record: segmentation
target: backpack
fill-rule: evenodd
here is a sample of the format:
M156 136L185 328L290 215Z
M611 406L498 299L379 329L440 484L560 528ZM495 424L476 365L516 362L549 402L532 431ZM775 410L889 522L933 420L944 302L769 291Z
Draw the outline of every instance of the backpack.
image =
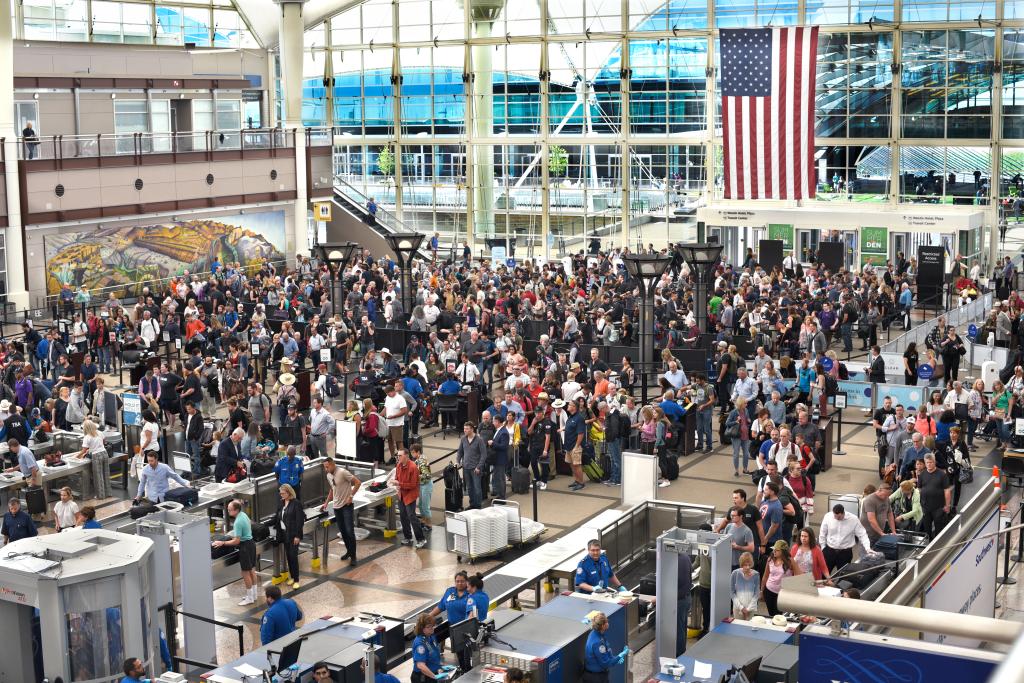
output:
M836 378L830 374L825 374L824 379L825 394L829 397L836 396L839 390L838 382Z
M792 504L794 509L795 514L792 516L784 514L784 522L795 524L798 529L804 527L804 513L801 505L798 499L793 495L789 489L784 486L778 496L783 508L788 503Z
M378 438L379 434L378 430L379 426L379 417L376 413L372 413L366 417L363 427L363 436L367 438Z
M324 393L329 397L334 398L340 396L340 391L337 380L333 375L328 374L326 377L324 387Z

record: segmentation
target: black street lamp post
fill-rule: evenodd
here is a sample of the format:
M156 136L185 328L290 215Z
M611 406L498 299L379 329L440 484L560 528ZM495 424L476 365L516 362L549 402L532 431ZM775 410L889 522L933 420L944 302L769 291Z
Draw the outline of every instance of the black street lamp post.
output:
M344 286L342 277L345 268L354 252L361 247L357 242L347 241L345 242L319 244L315 246L320 260L328 265L331 275L331 298L335 314L344 317Z
M708 319L707 307L708 297L708 290L713 269L719 261L723 246L718 244L693 244L677 243L674 250L682 260L688 264L694 276L695 281L694 302L695 314L698 327L701 333L708 333Z
M406 315L411 314L413 301L411 264L414 256L419 248L425 236L419 233L395 233L385 235L386 241L396 255L401 271L401 301Z
M659 254L625 254L623 259L627 272L638 284L640 297L639 304L639 362L641 373L648 374L653 371L654 347L654 303L655 285L672 263L672 256Z

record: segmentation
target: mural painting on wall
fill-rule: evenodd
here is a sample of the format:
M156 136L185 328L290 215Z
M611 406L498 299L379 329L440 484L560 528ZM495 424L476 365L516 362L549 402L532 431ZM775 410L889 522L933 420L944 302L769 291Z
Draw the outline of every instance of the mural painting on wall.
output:
M160 280L190 272L209 272L212 263L238 263L247 268L257 268L269 261L283 261L285 257L285 228L283 210L259 213L164 222L146 225L116 227L46 236L44 240L47 273L46 286L48 294L57 294L66 283L74 290L81 286L91 292L120 292L116 287Z

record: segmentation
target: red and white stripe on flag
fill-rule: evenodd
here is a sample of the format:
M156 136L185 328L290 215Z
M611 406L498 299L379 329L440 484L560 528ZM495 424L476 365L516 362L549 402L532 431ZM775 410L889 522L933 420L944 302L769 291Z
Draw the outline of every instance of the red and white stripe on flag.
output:
M816 55L818 27L771 28L770 68L771 88L768 96L732 95L723 87L722 111L725 199L805 199L814 197L816 188L814 163L815 97ZM728 31L743 31L743 29L722 29L723 39Z

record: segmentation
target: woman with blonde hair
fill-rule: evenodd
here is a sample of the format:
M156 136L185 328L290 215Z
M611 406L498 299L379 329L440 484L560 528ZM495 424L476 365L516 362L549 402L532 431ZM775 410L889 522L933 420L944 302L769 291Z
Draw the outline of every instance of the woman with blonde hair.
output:
M278 546L284 553L287 566L285 581L290 582L293 588L299 588L298 550L303 534L303 526L306 519L300 502L296 500L295 491L288 483L279 487L280 501L271 526L276 530L276 542Z
M749 474L748 470L750 453L750 423L746 408L747 402L744 397L737 397L734 403L734 408L728 415L725 425L726 434L731 440L733 456L734 476L740 477L739 462L742 454L743 474Z
M895 518L897 529L901 531L906 530L917 530L923 516L923 510L920 499L920 493L913 479L907 479L900 483L899 487L889 495L889 503Z
M94 494L97 499L104 499L110 496L109 480L110 482L109 459L103 438L99 433L96 423L87 418L83 423L83 437L81 450L77 454L77 458L88 458L92 464L92 474Z
M79 511L79 506L73 499L73 495L70 487L65 486L60 489L60 500L54 504L53 511L54 515L55 529L58 533L66 529L74 528L76 524L76 516Z

